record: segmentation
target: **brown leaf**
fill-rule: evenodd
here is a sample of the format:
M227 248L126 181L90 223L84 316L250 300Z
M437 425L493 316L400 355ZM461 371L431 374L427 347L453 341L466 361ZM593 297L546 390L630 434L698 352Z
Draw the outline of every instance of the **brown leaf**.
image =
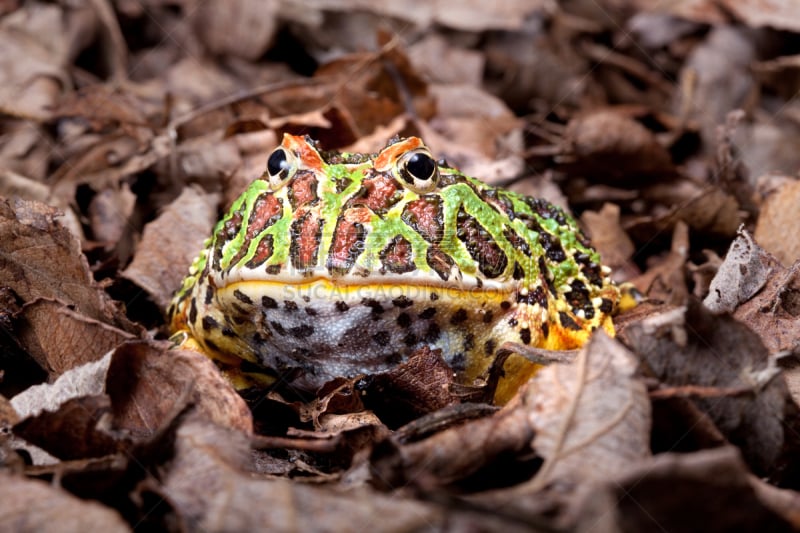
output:
M370 457L372 476L372 483L386 490L409 485L425 490L435 490L439 487L455 484L483 471L489 471L493 484L506 484L518 480L519 475L530 475L532 469L530 464L525 465L525 456L530 457L530 443L534 433L528 421L527 406L512 402L506 408L489 417L490 411L483 410L475 421L464 417L470 417L470 408L467 404L446 409L442 412L453 411L453 415L461 415L462 419L444 420L449 427L441 430L441 412L434 413L408 425L419 429L429 420L436 431L430 435L418 434L405 428L399 430L398 437L380 443ZM409 442L404 442L409 435L413 437Z
M278 2L257 0L208 1L200 5L193 14L194 27L198 37L213 54L222 55L227 54L251 60L255 60L262 56L273 40L277 27L277 18Z
M6 175L15 173L35 180L39 195L43 189L46 197L50 190L41 182L49 171L48 166L52 156L52 149L46 142L42 142L45 137L44 127L29 121L13 121L7 120L3 122L7 133L0 141L0 167ZM0 194L7 197L11 197L15 194L8 189L11 179L4 176L0 188ZM36 195L34 196L20 195L24 198L45 201L45 197ZM62 199L53 199L55 203Z
M91 144L71 155L52 175L53 184L53 195L69 198L75 197L77 187L82 184L89 184L93 190L98 191L111 187L118 188L123 179L148 169L168 154L172 148L171 140L163 136L157 137L147 134L145 140L123 133L112 133L96 139L92 136Z
M372 376L367 386L363 400L366 406L376 411L379 417L386 420L389 425L399 425L398 420L408 421L421 415L460 402L453 390L453 371L442 358L439 350L432 351L427 346L415 351L405 362L386 372Z
M10 402L4 396L0 396L0 442L5 441L13 425L17 423L19 417L16 411Z
M790 265L796 261L800 260L800 221L797 215L800 210L800 181L793 181L786 184L769 196L763 204L759 215L754 234L755 240L767 251L773 255L784 265Z
M323 9L351 13L355 10L367 10L383 18L388 17L399 18L421 28L426 28L436 23L456 29L478 32L490 29L519 29L526 16L551 6L546 2L540 0L520 2L506 2L492 7L476 0L463 1L455 4L441 0L430 2L419 0L411 0L403 6L388 0L364 2L360 0L304 0L294 3L298 13L303 13L306 18L313 12Z
M33 386L18 394L11 399L11 403L22 418L36 416L44 410L55 411L60 405L69 400L83 396L98 395L104 393L105 379L110 359L110 354L101 359L68 370L62 374L53 382Z
M716 313L731 313L761 290L773 273L781 268L776 260L756 243L748 231L741 229L736 239L732 242L723 262L720 266L709 287L709 293L703 302L706 307Z
M103 322L91 318L75 310L72 304L40 298L23 306L19 319L18 333L21 344L31 356L49 375L51 379L60 375L65 371L85 363L98 360L106 353L126 341L137 337Z
M434 33L409 46L408 51L409 58L417 70L435 83L450 84L464 84L479 87L483 76L485 60L484 55L477 51L451 45L443 36Z
M572 365L549 365L533 376L527 390L529 424L534 431L533 449L546 460L532 485L537 488L555 479L594 480L603 479L649 457L650 417L650 405L644 384L635 377L637 363L633 355L619 343L598 331L582 350Z
M378 529L397 531L412 531L431 528L436 529L464 530L468 527L489 530L518 531L527 530L513 521L489 515L417 501L398 495L384 495L359 486L344 491L328 486L316 486L279 479L257 479L247 472L253 469L247 442L242 434L217 427L205 422L191 421L177 430L174 459L164 471L160 493L174 505L179 517L189 530L218 531L265 529L279 531L294 530L301 531ZM253 505L253 502L270 502L270 505Z
M128 332L139 332L138 328L130 323L104 292L93 280L85 258L80 251L80 245L72 234L56 221L57 211L41 203L19 200L13 201L0 201L0 284L11 288L23 302L32 302L39 298L56 301L75 306L75 311L91 319L103 322Z
M798 15L797 6L793 0L771 0L767 3L756 0L720 0L720 4L748 25L757 27L766 26L778 29L800 32L800 15Z
M732 237L742 222L742 215L735 197L715 187L707 187L695 196L683 203L674 206L671 213L665 218L672 221L681 220L685 222L693 229L714 235Z
M713 315L696 300L690 299L688 308L666 309L638 322L632 322L619 332L620 338L638 354L663 385L670 387L693 385L718 388L718 397L692 398L693 402L710 417L729 441L739 446L748 462L758 472L768 472L775 467L784 446L794 438L791 432L785 432L783 426L789 407L788 392L758 335L731 317Z
M679 104L700 122L702 135L705 146L710 147L716 146L717 134L717 126L724 123L727 115L731 110L743 107L755 85L749 70L751 62L755 59L755 44L746 36L746 29L728 25L721 25L712 28L702 43L692 49L681 70L682 86L687 88L678 95L684 100Z
M291 402L292 407L296 408L302 422L312 421L316 430L321 428L319 417L328 414L351 414L363 411L364 407L355 383L357 379L336 378L323 385L317 392L317 397L309 402ZM278 394L272 393L271 398L278 400Z
M240 171L243 163L240 150L234 138L220 139L218 132L208 135L196 137L183 142L178 148L178 164L184 180L189 183L196 183L206 190L215 191L219 189L221 183L225 183L224 179L238 171ZM248 176L247 184L263 172L265 165L261 170ZM267 158L270 146L263 146L262 150ZM243 189L232 191L237 197ZM274 139L274 135L266 137L270 140Z
M4 529L19 531L39 531L43 532L99 530L113 532L126 532L131 531L127 523L114 511L95 502L82 500L48 483L10 475L0 472L0 500L4 503L0 508L0 522Z
M94 196L88 209L91 220L91 226L94 239L109 249L115 248L119 259L122 264L126 263L132 252L133 242L133 228L131 218L135 208L136 196L132 193L128 184L122 183L119 189L108 188L104 189Z
M16 173L10 170L0 170L0 196L8 198L23 198L27 200L33 200L44 203L56 208L60 212L64 214L59 216L59 222L65 227L79 240L84 240L83 229L75 211L66 199L52 197L50 188L41 182ZM33 153L35 157L45 158L46 156L39 154L35 149ZM0 167L2 164L3 157L0 153Z
M611 268L616 280L629 279L638 273L638 269L632 261L632 257L635 251L635 246L620 224L620 209L616 204L604 203L601 210L597 212L587 210L581 216L582 227L586 228L586 233L601 256L603 264Z
M388 123L396 116L408 112L414 113L421 118L428 119L433 113L435 104L428 92L427 83L413 68L408 59L393 40L385 45L379 54L353 54L322 65L315 73L315 79L329 79L331 97L322 102L328 108L324 115L332 125L325 129L304 129L302 133L310 133L328 149L351 144L361 137Z
M69 87L70 83L66 68L71 59L70 52L76 53L77 35L70 33L77 30L93 31L93 19L90 9L74 11L79 16L67 17L62 9L54 4L49 6L32 4L3 17L0 23L0 48L3 60L0 64L0 108L6 113L22 117L34 117L39 120L45 120L50 117L50 109L63 88ZM19 57L26 57L26 61L18 61ZM88 19L80 15L89 15Z
M57 411L62 404L72 399L84 396L98 395L104 393L105 378L110 360L110 353L101 359L68 370L59 376L54 382L32 386L10 399L11 403L21 418L37 416L44 411ZM33 464L40 465L54 462L54 458L37 447L26 446L21 442L17 447L26 449L32 457Z
M569 160L568 166L575 172L582 172L608 180L617 180L634 175L668 176L675 172L669 152L658 142L654 134L644 126L620 110L606 108L577 117L570 121L564 134L564 151Z
M133 133L139 127L148 127L148 120L145 110L156 111L147 105L145 101L136 97L133 93L124 89L103 85L90 85L78 91L68 94L61 98L58 104L53 111L54 117L79 117L84 120L89 120L94 129L99 130L107 126L120 125L126 132Z
M674 228L672 244L670 252L665 256L651 259L648 270L631 281L639 290L653 300L663 301L675 305L684 304L688 298L688 291L685 281L685 270L690 248L689 241L688 226L679 220Z
M150 435L156 430L163 427L189 403L194 404L201 415L222 426L252 434L252 417L246 403L233 389L210 359L194 351L171 349L168 343L151 341L142 341L125 344L114 352L106 380L106 390L111 398L115 426L127 429L138 435Z
M502 180L518 176L524 168L519 154L523 151L521 123L503 101L483 90L469 85L440 85L429 86L430 94L435 98L437 114L430 124L418 124L423 139L437 156L445 159L468 175L477 176L488 183L496 183Z
M757 333L771 353L777 353L785 350L797 353L800 346L800 280L800 262L796 262L790 269L777 268L769 277L764 288L751 299L741 304L735 311L733 316L749 326Z
M86 396L67 400L55 411L45 411L33 417L25 419L14 427L14 434L37 446L54 456L65 460L104 456L119 451L117 440L110 434L98 428L98 424L103 416L110 417L110 401L106 395Z
M661 454L648 463L630 466L606 479L598 479L595 483L583 485L572 502L567 522L574 530L631 531L657 530L662 531L700 530L705 531L754 530L791 531L789 524L762 499L757 497L748 475L747 469L734 447L723 448L684 455L676 454Z
M705 256L706 260L700 264L696 264L691 262L687 263L687 267L692 279L693 285L693 295L700 299L705 299L708 295L710 291L710 285L724 260L712 250L705 249L701 251Z
M189 265L202 248L203 242L210 233L217 216L216 211L219 195L203 193L189 186L181 194L159 217L145 227L143 237L132 262L121 275L132 281L146 290L155 303L161 308L165 309L187 272Z

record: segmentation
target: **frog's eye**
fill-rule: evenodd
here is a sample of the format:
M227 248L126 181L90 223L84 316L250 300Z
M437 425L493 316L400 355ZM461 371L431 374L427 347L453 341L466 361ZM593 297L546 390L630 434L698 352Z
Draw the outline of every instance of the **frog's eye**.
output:
M273 151L268 160L266 173L270 187L273 191L278 189L284 185L295 173L297 169L296 159L295 155L288 150L279 146Z
M420 193L429 192L435 188L438 182L438 167L435 161L429 152L423 148L419 148L403 154L398 160L397 165L397 172L401 179L408 184L413 191Z

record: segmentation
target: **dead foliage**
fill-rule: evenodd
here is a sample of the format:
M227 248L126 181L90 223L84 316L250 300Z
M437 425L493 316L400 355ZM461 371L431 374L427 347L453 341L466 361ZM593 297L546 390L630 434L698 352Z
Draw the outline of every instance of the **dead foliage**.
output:
M0 2L0 447L0 525L15 530L274 530L784 530L800 528L800 423L800 186L799 13L791 0L504 2L221 1L185 2L79 0L71 2ZM438 352L424 349L386 373L333 380L309 397L285 388L239 396L209 360L192 351L175 350L167 340L163 311L218 217L265 166L269 152L286 132L310 135L328 149L375 152L393 135L420 135L437 155L470 175L563 205L579 218L619 283L630 283L643 297L637 308L616 317L617 339L599 333L581 350L546 365L502 408L484 403L480 388L458 384Z

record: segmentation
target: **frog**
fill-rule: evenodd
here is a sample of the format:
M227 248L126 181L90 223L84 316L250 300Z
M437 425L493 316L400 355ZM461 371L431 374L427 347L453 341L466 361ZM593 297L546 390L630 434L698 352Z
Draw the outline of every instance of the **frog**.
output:
M527 353L534 349L562 351L579 349L597 329L614 335L612 316L620 293L599 255L571 215L550 202L490 185L438 160L419 137L394 138L381 150L372 154L326 151L310 137L286 133L267 159L264 174L253 180L219 221L174 296L166 315L175 338L210 357L238 389L284 383L298 390L314 392L332 379L374 375L397 367L423 347L438 352L457 383L472 387L485 386L502 361L491 400L502 405L542 366Z

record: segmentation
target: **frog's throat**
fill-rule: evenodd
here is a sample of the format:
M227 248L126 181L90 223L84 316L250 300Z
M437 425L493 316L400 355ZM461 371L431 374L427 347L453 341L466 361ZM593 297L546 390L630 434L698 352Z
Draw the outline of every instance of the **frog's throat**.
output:
M477 305L488 302L498 304L509 301L514 291L510 288L501 288L482 287L462 288L439 285L380 283L345 284L328 278L307 279L303 282L267 281L240 281L232 283L218 289L217 293L228 293L232 295L237 291L255 300L266 296L277 301L301 301L312 302L327 301L351 303L365 300L406 302L435 301L439 300L460 302L462 306L467 302L473 301Z

